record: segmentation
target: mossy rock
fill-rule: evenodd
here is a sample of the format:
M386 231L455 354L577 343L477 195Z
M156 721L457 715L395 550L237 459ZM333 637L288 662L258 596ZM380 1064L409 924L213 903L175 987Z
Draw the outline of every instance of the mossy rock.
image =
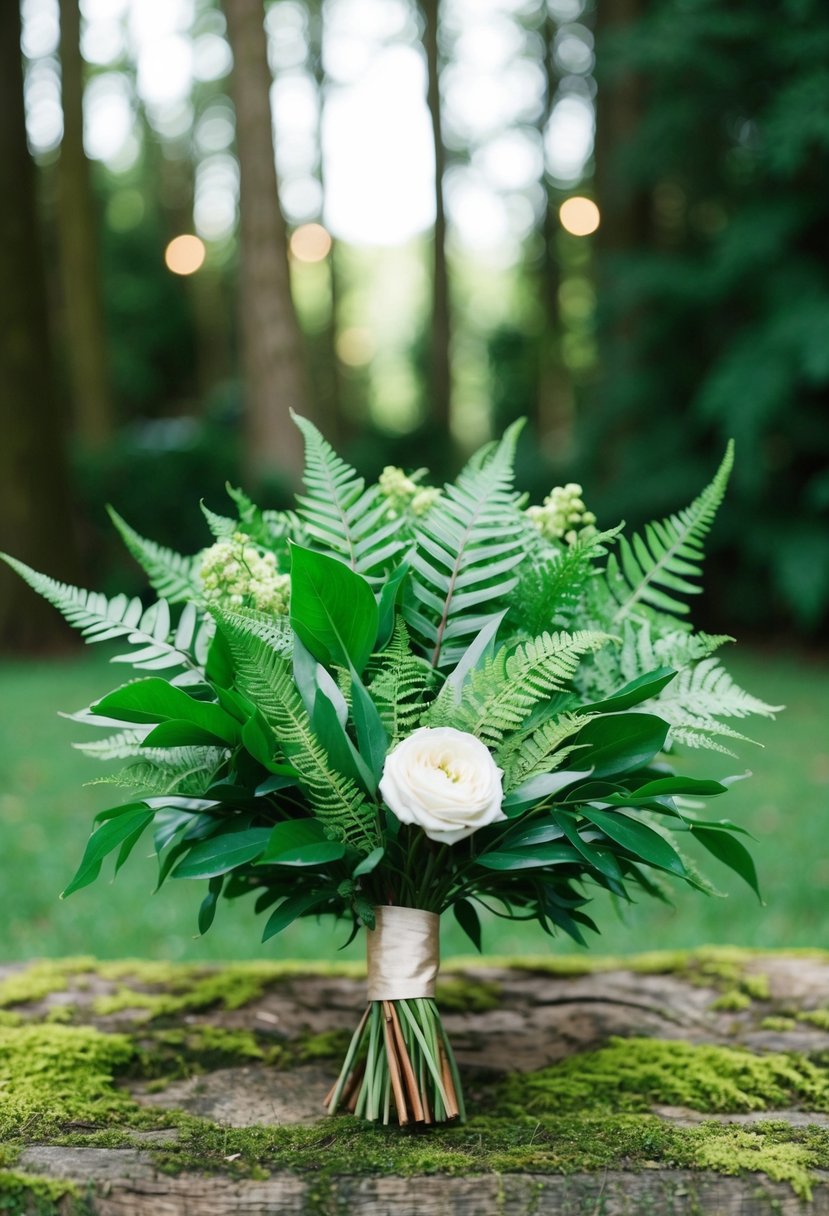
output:
M360 968L249 964L218 968L65 960L0 971L0 1213L139 1215L163 1212L360 1214L573 1213L829 1213L829 956L816 952L773 956L722 950L623 959L474 961L445 969L441 982L447 1026L458 1052L472 1116L467 1124L411 1133L318 1114L365 996Z

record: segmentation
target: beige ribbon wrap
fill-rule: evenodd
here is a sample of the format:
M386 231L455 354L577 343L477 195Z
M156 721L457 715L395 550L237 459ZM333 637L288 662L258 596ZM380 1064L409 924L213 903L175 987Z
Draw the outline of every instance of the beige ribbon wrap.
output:
M367 932L368 997L370 1001L433 997L439 965L439 918L437 914L420 909L388 905L375 908L376 928Z

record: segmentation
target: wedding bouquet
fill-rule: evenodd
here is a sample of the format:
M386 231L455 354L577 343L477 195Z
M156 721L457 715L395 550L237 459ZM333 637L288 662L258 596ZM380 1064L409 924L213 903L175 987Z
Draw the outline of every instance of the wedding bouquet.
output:
M128 648L113 659L141 673L72 718L108 733L78 746L90 756L126 764L106 781L130 791L119 805L100 813L67 895L93 882L113 852L116 872L148 832L158 859L158 886L168 878L206 883L197 923L206 932L220 900L253 895L268 940L301 916L333 915L368 933L368 1003L326 1105L373 1120L425 1123L465 1116L457 1067L434 1000L440 915L450 910L476 947L482 946L478 908L582 941L596 926L585 909L592 888L626 901L636 891L664 899L664 878L713 891L684 852L697 844L757 889L755 869L736 824L706 816L703 800L724 793L728 782L677 775L670 760L678 745L724 751L741 736L732 720L774 710L737 687L713 653L730 638L692 631L685 599L698 591L703 548L733 462L730 448L712 482L689 507L626 540L619 527L600 532L575 483L554 489L541 506L528 506L513 487L512 464L519 425L474 455L454 484L438 489L391 467L369 487L305 419L296 418L306 443L305 491L292 512L261 511L240 491L228 489L237 511L231 519L203 509L215 543L196 556L182 556L141 537L113 511L112 520L157 594L155 602L96 594L55 582L8 556L5 560L92 642L119 640Z

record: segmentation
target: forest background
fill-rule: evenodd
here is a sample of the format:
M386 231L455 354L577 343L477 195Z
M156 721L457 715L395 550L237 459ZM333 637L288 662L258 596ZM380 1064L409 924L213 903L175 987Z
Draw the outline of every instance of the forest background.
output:
M109 593L144 589L106 520L109 502L143 535L190 553L208 543L198 500L224 511L224 482L242 486L265 505L283 506L300 473L301 448L288 408L313 418L344 455L370 477L390 463L452 475L468 452L520 414L530 418L519 455L519 483L538 502L553 484L578 480L601 526L625 518L632 527L684 505L709 478L729 436L737 440L736 474L712 539L698 624L742 637L739 673L758 694L791 710L761 734L770 751L749 760L760 777L736 794L767 865L770 910L706 906L655 914L609 935L614 949L721 939L783 945L816 943L829 924L817 892L829 882L824 839L829 766L824 727L829 711L824 661L829 589L829 11L820 0L784 0L772 10L755 0L176 0L27 0L0 9L0 547L52 575ZM100 655L79 658L57 615L0 570L0 819L8 868L0 895L3 957L82 950L203 955L179 899L149 910L147 874L112 895L113 917L102 918L90 899L72 912L54 906L100 791L76 789L91 773L67 748L69 724L52 722L55 708L75 709L102 688ZM238 953L239 918L210 942L212 954ZM317 950L314 937L280 949Z

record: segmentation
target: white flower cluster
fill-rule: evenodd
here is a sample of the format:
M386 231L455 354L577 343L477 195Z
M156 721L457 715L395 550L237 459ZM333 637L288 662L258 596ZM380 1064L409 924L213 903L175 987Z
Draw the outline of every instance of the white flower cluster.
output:
M290 577L277 571L274 553L260 551L243 532L235 532L230 540L219 541L201 553L199 572L206 601L217 601L233 606L245 605L266 612L286 614L289 607Z
M400 468L395 466L386 466L381 474L378 482L381 493L388 499L390 510L390 517L394 517L409 508L415 516L423 515L440 496L441 490L435 487L420 486Z
M531 506L525 512L546 539L563 541L572 546L579 539L585 539L595 532L596 515L587 510L582 497L583 491L582 486L576 483L568 483L567 485L554 487L545 499L542 506Z

